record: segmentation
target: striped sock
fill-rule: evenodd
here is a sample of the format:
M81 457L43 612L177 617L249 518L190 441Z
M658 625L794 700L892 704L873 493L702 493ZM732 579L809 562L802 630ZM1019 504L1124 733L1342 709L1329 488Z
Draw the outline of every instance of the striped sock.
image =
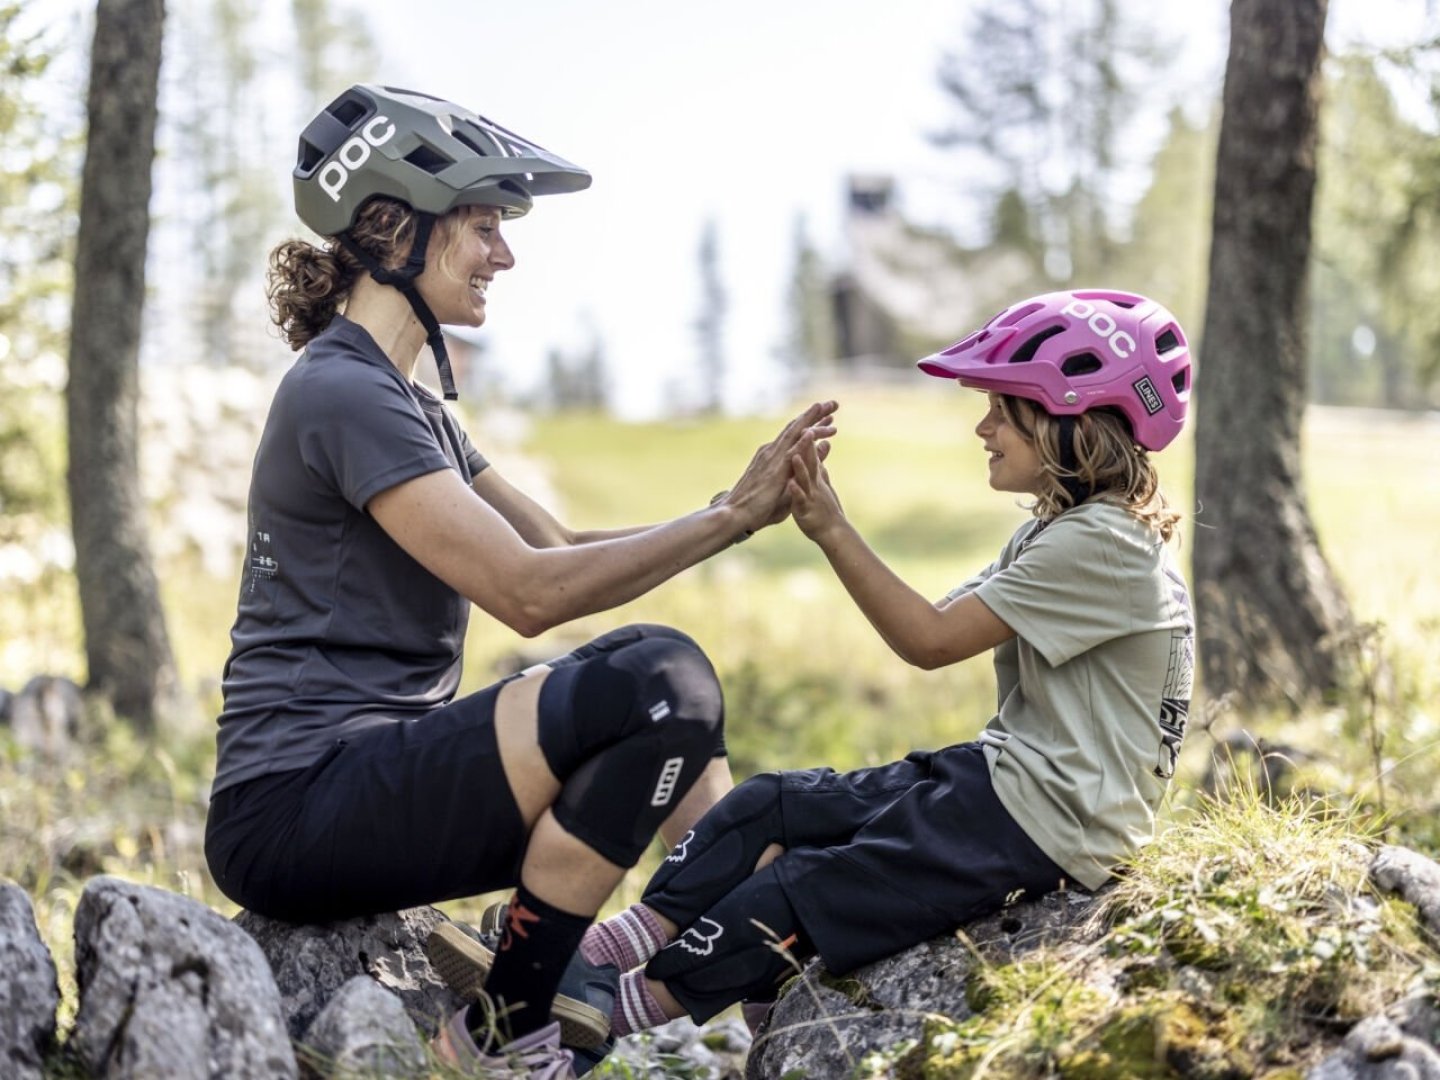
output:
M613 917L590 926L581 942L580 951L585 960L594 965L614 965L622 974L646 963L669 942L653 911L638 903Z
M648 989L643 971L632 971L621 976L612 1021L612 1033L618 1038L667 1023L669 1019Z

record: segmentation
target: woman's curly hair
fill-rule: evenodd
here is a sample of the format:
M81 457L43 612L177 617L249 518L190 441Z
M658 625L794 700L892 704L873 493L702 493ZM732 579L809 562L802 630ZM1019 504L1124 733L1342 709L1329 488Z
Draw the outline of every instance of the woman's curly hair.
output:
M1038 518L1052 518L1075 504L1073 498L1060 481L1070 476L1091 489L1093 498L1101 498L1121 506L1156 530L1167 543L1175 533L1183 514L1171 507L1160 488L1158 474L1145 449L1136 444L1128 422L1120 412L1104 407L1075 416L1073 441L1076 463L1074 470L1066 470L1061 464L1059 422L1034 402L1009 395L1000 395L1004 415L1020 434L1035 446L1048 482L1030 509Z
M329 325L363 270L358 260L333 237L327 237L322 248L300 239L284 241L270 252L266 287L272 318L293 350L300 350ZM380 196L365 203L349 233L360 246L384 266L392 268L401 265L410 249L415 231L415 214L406 204Z

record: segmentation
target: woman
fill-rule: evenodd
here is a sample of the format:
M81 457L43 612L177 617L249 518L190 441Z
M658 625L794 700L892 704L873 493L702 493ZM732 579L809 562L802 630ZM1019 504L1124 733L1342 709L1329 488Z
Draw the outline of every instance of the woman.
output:
M294 180L297 212L327 243L284 242L271 254L273 314L293 348L305 350L277 389L255 459L249 507L250 549L224 678L218 766L207 830L207 858L218 886L240 905L279 919L322 920L373 913L516 885L512 934L484 987L501 1011L501 1035L466 1042L486 1021L477 1008L459 1020L446 1052L480 1064L505 1055L497 1044L511 1038L539 1073L569 1069L550 1010L561 974L595 912L658 829L673 843L730 785L723 754L721 693L708 659L686 635L659 626L632 626L610 633L567 656L457 700L463 640L471 603L524 636L625 602L786 515L790 455L832 434L833 402L811 406L757 453L734 487L699 511L660 525L602 532L572 532L491 469L440 400L412 379L422 344L431 344L447 398L455 395L438 325L484 323L489 282L515 264L501 222L527 212L535 195L581 190L590 180L583 170L459 106L424 95L366 84L342 93L303 132ZM574 1001L583 1037L603 1039L607 1020Z
M797 449L790 490L796 524L818 546L861 611L899 657L928 671L993 650L1000 709L975 741L846 774L820 769L764 774L742 783L683 838L655 874L640 903L591 929L580 951L586 962L623 970L613 1026L621 1036L687 1013L700 1022L738 1000L766 1008L793 961L817 954L838 975L959 926L1022 893L1033 898L1071 881L1093 890L1149 836L1184 734L1193 668L1193 632L1188 591L1167 546L1180 516L1165 503L1148 451L1164 448L1181 430L1189 402L1190 360L1184 334L1165 308L1132 293L1083 291L1048 294L1018 303L954 346L919 363L924 371L989 393L989 409L975 430L989 456L989 486L1031 496L1034 519L1018 529L994 563L933 604L896 577L850 524L812 446Z

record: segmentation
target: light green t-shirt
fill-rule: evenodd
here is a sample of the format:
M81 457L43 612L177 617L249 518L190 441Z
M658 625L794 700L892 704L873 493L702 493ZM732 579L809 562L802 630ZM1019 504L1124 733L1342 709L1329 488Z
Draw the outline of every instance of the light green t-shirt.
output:
M1022 828L1053 861L1087 889L1106 882L1114 865L1153 835L1155 813L1174 768L1187 717L1193 677L1193 621L1188 590L1170 552L1157 533L1118 506L1093 501L1067 511L1046 523L1030 522L1017 531L994 564L947 595L950 601L971 591L1018 635L994 650L999 711L982 733L996 795Z

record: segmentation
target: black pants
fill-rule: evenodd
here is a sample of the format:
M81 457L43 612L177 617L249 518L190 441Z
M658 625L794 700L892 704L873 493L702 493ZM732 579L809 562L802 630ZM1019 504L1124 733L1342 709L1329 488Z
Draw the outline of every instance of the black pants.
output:
M517 883L529 836L500 762L494 723L495 704L507 679L421 717L370 728L337 743L308 768L257 777L219 791L212 798L206 836L207 860L217 885L232 901L260 914L293 922L324 921L389 911L511 887ZM665 627L634 626L619 629L549 663L552 668L572 668L651 638L685 638ZM545 717L563 735L570 717ZM569 761L572 771L586 762Z
M761 789L772 792L773 812L754 846L761 849L770 835L787 850L773 862L774 880L798 918L803 934L832 972L843 973L926 940L998 908L1017 890L1032 898L1055 890L1066 875L1020 828L995 795L981 744L965 743L934 752L915 752L897 763L840 774L827 768L772 773ZM653 877L643 900L686 930L724 898L683 887L684 880L703 880L706 851L713 848L732 863L736 834L755 830L765 810L739 788L709 812ZM733 1001L765 989L753 986L735 994ZM745 854L751 867L760 850Z
M515 883L524 851L526 829L501 767L493 722L497 684L421 718L373 728L335 746L307 769L267 775L226 788L213 797L207 824L206 855L217 885L234 902L266 916L296 922L323 921L394 910L504 888Z

